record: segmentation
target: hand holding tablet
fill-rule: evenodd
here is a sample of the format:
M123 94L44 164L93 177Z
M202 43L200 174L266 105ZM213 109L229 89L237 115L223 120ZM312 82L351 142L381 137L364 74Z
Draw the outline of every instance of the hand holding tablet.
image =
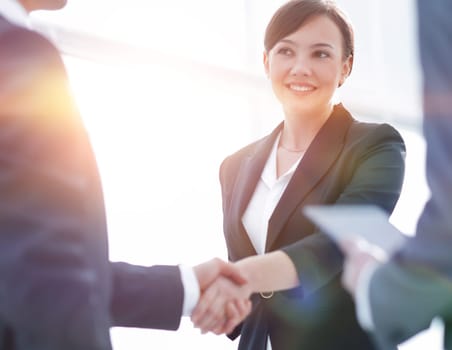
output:
M392 225L389 221L389 216L384 210L377 206L373 205L311 205L304 207L303 212L310 220L318 226L320 230L331 237L334 241L338 242L347 238L355 237L359 237L379 247L388 255L390 255L406 242L407 236Z

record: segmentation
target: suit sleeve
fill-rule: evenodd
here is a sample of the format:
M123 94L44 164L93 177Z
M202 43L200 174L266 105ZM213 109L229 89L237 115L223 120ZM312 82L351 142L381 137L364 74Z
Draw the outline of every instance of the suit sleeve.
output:
M364 137L364 141L356 144L350 152L351 156L347 161L353 169L350 179L337 199L336 204L376 204L391 213L399 197L403 181L405 148L404 143L398 132L387 124L383 124ZM309 294L322 287L329 282L342 271L343 257L338 247L325 234L318 232L282 249L287 253L294 263L298 273L304 295Z
M113 280L114 282L111 309L113 321L113 326L148 328L174 330L179 327L182 314L182 307L184 295L180 274L180 269L176 266L160 266L144 267L131 265L126 263L119 262L117 263L112 263L113 271Z
M375 272L370 284L370 303L378 341L384 346L401 342L429 326L433 318L439 317L444 319L446 325L444 348L452 349L451 329L452 311L452 261L451 257L452 237L452 111L452 70L450 64L452 25L450 18L452 14L452 3L448 1L426 1L418 0L419 26L420 50L424 82L424 134L427 145L427 160L426 173L431 195L418 222L416 234L393 258L389 263L384 265Z
M104 214L94 157L86 134L69 93L63 65L56 49L46 40L37 34L21 29L13 29L10 33L2 32L0 36L0 244L0 316L16 335L15 343L19 349L110 349L107 284L109 279L107 267L107 244L105 232L97 229L95 215Z

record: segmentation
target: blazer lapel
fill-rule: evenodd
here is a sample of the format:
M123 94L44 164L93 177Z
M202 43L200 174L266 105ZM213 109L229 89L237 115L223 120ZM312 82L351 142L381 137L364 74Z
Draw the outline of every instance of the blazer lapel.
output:
M281 123L272 133L257 143L255 148L242 160L241 164L232 194L233 207L237 210L237 214L241 217L254 191L265 165L274 142L282 127L283 123Z
M230 214L233 222L237 223L240 226L231 231L239 234L237 242L244 242L248 241L252 251L255 255L256 252L242 223L242 217L247 206L255 189L276 138L282 127L283 123L280 123L271 134L256 143L256 145L242 160L231 196L231 210ZM243 246L237 249L242 252Z
M269 222L266 246L266 251L270 251L269 250L284 226L290 216L304 198L317 184L335 161L342 150L346 134L353 119L347 111L340 105L336 105L332 114L318 133L307 150L302 160L295 171L289 183L273 213L270 218Z

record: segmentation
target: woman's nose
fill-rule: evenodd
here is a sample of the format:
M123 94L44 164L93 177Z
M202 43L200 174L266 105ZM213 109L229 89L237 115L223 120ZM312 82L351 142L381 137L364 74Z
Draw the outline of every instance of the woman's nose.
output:
M299 57L296 57L291 68L290 74L294 76L308 76L312 74L311 66L309 62L310 61L305 58Z

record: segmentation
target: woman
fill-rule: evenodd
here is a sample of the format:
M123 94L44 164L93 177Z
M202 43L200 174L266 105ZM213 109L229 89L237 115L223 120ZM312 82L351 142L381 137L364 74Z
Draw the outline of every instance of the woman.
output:
M354 119L342 105L332 102L336 89L342 85L351 72L354 55L353 30L343 12L332 1L312 0L295 0L287 3L277 10L267 27L265 37L264 67L273 89L284 110L284 120L272 133L241 149L224 160L220 170L224 219L224 232L230 260L239 262L249 277L251 290L265 292L252 295L253 311L229 336L234 338L241 334L239 349L260 349L287 350L294 349L321 350L342 349L353 350L374 349L373 344L356 320L352 299L341 285L342 256L333 242L317 230L302 213L303 206L314 204L376 204L391 213L398 199L403 181L405 146L397 130L386 124L363 123ZM263 259L245 258L275 251ZM279 292L270 291L292 288Z

